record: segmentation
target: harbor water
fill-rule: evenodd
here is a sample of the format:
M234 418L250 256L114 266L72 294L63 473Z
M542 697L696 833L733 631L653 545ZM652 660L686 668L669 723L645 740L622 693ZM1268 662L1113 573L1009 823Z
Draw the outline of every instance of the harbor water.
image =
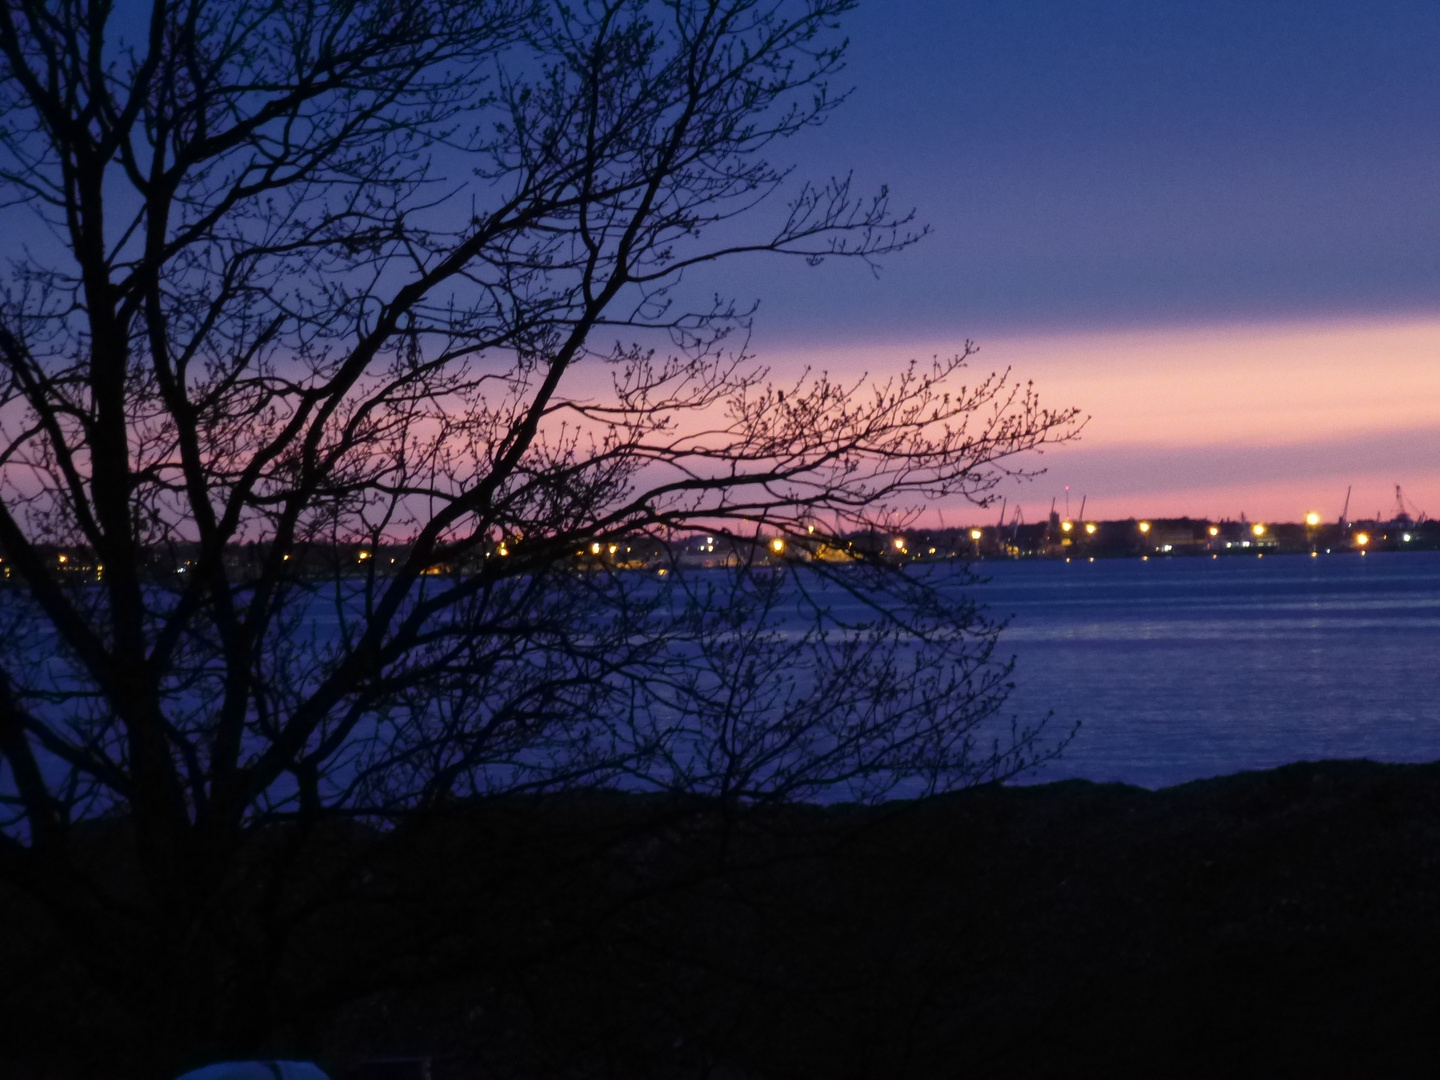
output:
M1053 710L1052 732L1082 725L1062 756L1029 779L1038 782L1073 777L1159 787L1226 773L1323 758L1363 758L1394 763L1440 760L1440 552L1244 557L988 562L975 566L989 581L972 588L992 616L1009 619L1000 650L1015 657L1013 709L1026 719Z

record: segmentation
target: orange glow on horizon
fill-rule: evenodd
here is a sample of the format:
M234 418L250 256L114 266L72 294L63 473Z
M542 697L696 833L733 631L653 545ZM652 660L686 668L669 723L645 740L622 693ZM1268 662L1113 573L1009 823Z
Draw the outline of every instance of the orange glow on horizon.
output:
M1440 315L1359 318L978 337L979 351L970 364L977 374L1008 369L1017 383L1032 381L1043 405L1079 405L1091 418L1077 443L1050 449L1032 464L1046 475L1007 489L1011 504L1022 504L1027 520L1040 519L1063 486L1087 494L1096 519L1181 516L1299 522L1316 512L1321 521L1338 519L1347 487L1353 487L1351 519L1390 514L1397 482L1415 507L1440 517L1440 473L1427 451L1440 437ZM885 375L912 359L954 354L967 336L962 330L954 338L830 348L762 349L761 355L774 368L805 363L835 373Z

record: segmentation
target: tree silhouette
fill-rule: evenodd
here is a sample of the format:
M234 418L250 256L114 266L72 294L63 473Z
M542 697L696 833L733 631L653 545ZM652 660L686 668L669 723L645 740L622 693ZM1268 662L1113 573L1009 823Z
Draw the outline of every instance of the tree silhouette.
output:
M0 10L0 167L12 250L0 313L0 545L8 587L0 597L0 876L31 898L165 1067L216 1047L255 1044L296 1001L279 992L290 929L330 880L299 868L335 818L373 825L466 796L616 783L746 801L816 796L874 797L905 781L923 791L1012 772L1036 753L1032 729L986 743L1007 672L991 658L995 630L966 605L845 539L920 501L959 494L981 501L1016 453L1068 436L1075 420L997 375L966 383L969 351L871 383L807 371L779 381L746 351L750 311L724 299L695 301L706 264L747 253L870 261L905 247L923 231L843 180L803 185L767 156L834 109L844 0L300 0L154 1L143 14L96 0L15 0ZM134 874L100 872L83 824L123 820ZM730 567L705 574L676 569L676 540L701 529L720 539Z

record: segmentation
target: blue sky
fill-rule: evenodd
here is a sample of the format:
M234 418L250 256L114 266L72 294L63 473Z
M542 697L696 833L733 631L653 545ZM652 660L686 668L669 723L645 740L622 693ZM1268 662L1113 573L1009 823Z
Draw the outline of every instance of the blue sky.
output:
M860 266L752 260L717 285L762 303L753 345L767 361L883 371L908 357L953 352L969 337L981 345L980 363L1033 379L1053 404L1078 404L1094 418L1080 443L1045 456L1048 475L1011 493L1038 511L1068 482L1101 515L1182 513L1298 519L1308 508L1337 513L1348 485L1368 511L1392 505L1395 482L1432 514L1440 514L1440 3L1108 0L869 0L847 19L851 58L840 83L854 93L827 125L790 145L800 176L853 173L861 190L888 184L898 206L913 207L934 233L915 248L887 259L878 281Z
M914 250L888 260L879 284L856 266L811 273L772 263L745 269L764 305L763 332L777 342L795 335L877 336L930 331L989 334L1049 327L1105 327L1257 319L1433 312L1440 308L1440 4L1401 2L1141 2L1134 0L943 2L939 0L871 0L849 17L850 62L841 80L853 96L824 128L791 147L802 175L853 171L862 189L888 184L898 204L914 207L935 233Z
M1309 509L1337 510L1347 485L1366 508L1390 505L1397 482L1423 507L1440 516L1440 3L1435 0L865 0L845 20L850 59L835 88L853 93L826 125L776 149L804 178L851 173L860 192L889 185L895 206L912 207L934 232L914 248L887 259L878 281L861 265L754 258L718 264L687 279L687 287L761 302L751 348L779 371L798 364L882 375L910 358L955 352L970 338L982 346L978 364L1033 379L1049 404L1078 406L1092 417L1081 442L1046 456L1047 476L1008 494L1041 509L1068 484L1100 515L1187 513L1296 519ZM33 222L17 234L43 242Z

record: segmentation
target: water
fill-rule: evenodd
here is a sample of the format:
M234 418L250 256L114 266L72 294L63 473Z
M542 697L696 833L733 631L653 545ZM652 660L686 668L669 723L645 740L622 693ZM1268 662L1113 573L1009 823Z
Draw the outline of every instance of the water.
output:
M999 652L1017 657L1009 709L1028 723L1053 710L1052 735L1082 724L1061 759L1049 763L1030 780L1078 777L1154 787L1305 759L1368 758L1392 763L1440 760L1440 553L982 563L976 569L991 580L968 588L995 618L1009 618ZM47 657L44 667L58 688L70 673L64 657ZM316 611L311 628L321 639L336 632L334 614ZM830 599L843 607L849 595L837 591Z
M1047 765L1035 779L1083 778L1159 787L1208 776L1320 758L1366 758L1397 763L1440 760L1440 552L1319 556L986 563L977 568L992 580L975 590L994 616L1012 616L1000 649L1016 656L1014 707L1024 716L1054 710L1057 730L1079 719L1081 730L1060 761Z

